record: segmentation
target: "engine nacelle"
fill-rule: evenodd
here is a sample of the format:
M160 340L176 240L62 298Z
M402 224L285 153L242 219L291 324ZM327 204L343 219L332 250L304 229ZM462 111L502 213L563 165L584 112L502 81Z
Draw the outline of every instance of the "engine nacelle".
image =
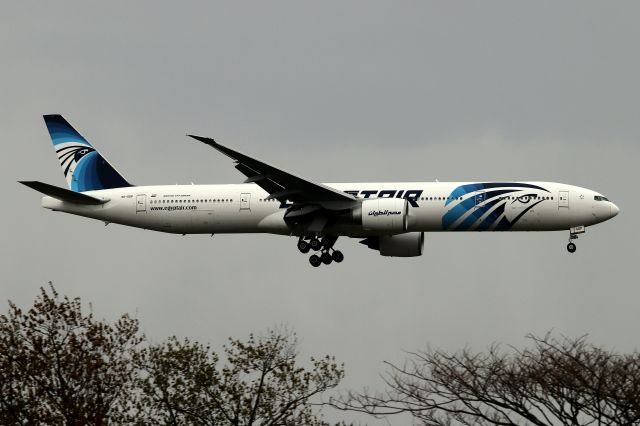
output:
M364 200L359 208L360 212L360 217L363 229L367 231L377 231L392 234L405 232L407 228L408 208L408 202L406 199L392 198L375 198L377 199Z
M382 256L399 257L412 257L421 256L423 252L424 240L424 233L420 232L413 232L403 234L382 236L378 237L370 237L360 242L366 245L371 249L378 250Z

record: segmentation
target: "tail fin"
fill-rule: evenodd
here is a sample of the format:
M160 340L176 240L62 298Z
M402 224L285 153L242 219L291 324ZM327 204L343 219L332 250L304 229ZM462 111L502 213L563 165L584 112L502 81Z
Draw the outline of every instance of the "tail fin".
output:
M45 115L44 119L66 179L70 189L77 192L132 186L110 165L104 157L60 115Z

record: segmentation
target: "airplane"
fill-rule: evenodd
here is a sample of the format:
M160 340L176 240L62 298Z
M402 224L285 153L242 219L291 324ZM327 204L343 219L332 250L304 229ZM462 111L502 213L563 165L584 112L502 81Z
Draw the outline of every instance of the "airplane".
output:
M44 208L113 223L173 234L265 233L297 237L297 249L303 253L313 252L309 259L311 266L343 262L344 254L334 247L339 237L359 238L362 244L384 256L411 257L423 255L424 233L432 232L547 231L570 231L567 249L571 254L577 250L574 240L590 226L606 221L619 214L619 208L600 193L581 187L553 182L434 182L318 183L295 175L222 145L208 137L187 135L230 157L246 179L241 184L136 186L130 183L82 136L60 115L45 115L44 119L69 188L63 188L37 181L19 182L45 195L41 203Z

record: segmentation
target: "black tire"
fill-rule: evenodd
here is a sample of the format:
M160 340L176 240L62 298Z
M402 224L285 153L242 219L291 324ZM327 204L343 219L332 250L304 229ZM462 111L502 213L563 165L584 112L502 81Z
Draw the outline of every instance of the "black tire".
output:
M323 252L320 257L321 260L324 264L329 265L332 261L333 260L331 254L330 254L327 252Z
M574 243L570 243L567 245L567 249L569 253L573 253L575 252L577 247L576 246Z
M298 248L300 252L304 253L308 253L310 249L310 245L307 241L301 240L300 240L297 245Z
M342 252L337 250L332 253L332 259L337 263L339 263L343 261L344 260L344 256Z
M321 262L321 258L316 255L312 255L309 259L310 264L314 267L316 267L320 266Z
M312 250L317 251L321 248L321 244L320 240L319 240L315 238L311 239L309 243Z

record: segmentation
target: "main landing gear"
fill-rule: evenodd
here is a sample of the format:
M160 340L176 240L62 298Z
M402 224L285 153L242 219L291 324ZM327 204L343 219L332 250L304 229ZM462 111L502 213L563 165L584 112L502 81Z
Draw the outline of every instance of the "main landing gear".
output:
M314 237L307 239L300 237L297 244L299 251L305 254L312 250L316 252L321 251L320 255L312 254L309 259L310 264L314 267L318 267L322 264L328 265L334 262L339 263L344 260L344 256L341 251L332 249L338 237L329 236L325 236L321 239Z

